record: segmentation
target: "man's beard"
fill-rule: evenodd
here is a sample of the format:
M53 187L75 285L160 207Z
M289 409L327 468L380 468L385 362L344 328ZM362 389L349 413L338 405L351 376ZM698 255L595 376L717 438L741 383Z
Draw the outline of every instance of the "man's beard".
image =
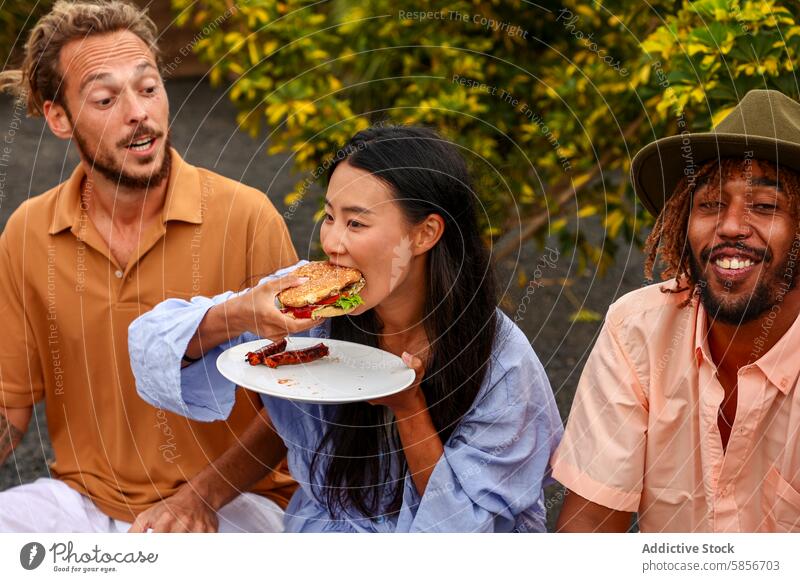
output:
M690 273L699 291L701 301L708 315L718 322L731 325L741 325L754 321L767 312L782 301L785 294L796 287L798 273L793 271L788 265L793 259L788 254L773 272L775 276L760 277L752 293L748 296L744 296L733 302L726 302L712 292L693 250L689 247L689 259ZM771 254L764 258L764 264L769 262ZM709 264L709 260L703 257L704 263Z
M121 187L134 190L143 190L159 186L169 175L171 167L170 140L169 132L166 134L164 148L164 158L161 165L157 171L149 175L135 175L125 172L115 161L112 156L95 148L96 155L92 155L92 150L80 133L75 129L72 134L82 155L92 169L97 171L107 179ZM150 132L160 138L165 134ZM128 144L135 139L126 140Z

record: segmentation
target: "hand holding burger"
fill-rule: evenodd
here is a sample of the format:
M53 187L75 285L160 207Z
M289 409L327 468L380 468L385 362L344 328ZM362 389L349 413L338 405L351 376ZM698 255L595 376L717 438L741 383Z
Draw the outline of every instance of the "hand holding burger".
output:
M275 341L281 340L288 335L299 333L315 326L320 322L312 320L299 320L286 316L277 306L276 296L284 290L301 285L308 281L292 273L281 278L268 281L211 308L204 321L213 320L208 326L214 330L220 329L224 334L223 339L229 339L247 332ZM205 340L209 345L216 336L212 336Z
M233 337L247 331L262 337L277 341L291 334L302 332L319 324L321 319L347 314L363 302L358 293L365 285L363 277L357 269L336 266L326 262L315 262L304 265L285 277L267 282L210 310L222 310L220 325L226 329L225 338Z
M307 282L284 290L277 294L280 309L286 315L295 319L308 319L315 320L344 315L351 312L364 302L359 295L366 283L360 271L353 268L334 265L328 262L312 262L299 268L292 273L295 277L308 278Z

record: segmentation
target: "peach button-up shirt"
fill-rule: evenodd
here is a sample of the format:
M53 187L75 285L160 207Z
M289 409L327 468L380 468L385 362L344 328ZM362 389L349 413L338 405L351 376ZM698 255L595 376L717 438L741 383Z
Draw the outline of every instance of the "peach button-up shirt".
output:
M649 286L628 294L611 306L602 330L581 377L564 437L553 458L553 476L570 490L602 506L637 513L641 532L708 532L800 531L800 394L796 385L800 368L800 319L796 322L767 353L762 350L772 326L768 321L752 347L758 359L738 371L738 406L727 450L723 451L717 423L718 411L724 393L706 342L707 328L705 309L695 300L683 307L688 292L662 293L661 288L675 285L671 282Z

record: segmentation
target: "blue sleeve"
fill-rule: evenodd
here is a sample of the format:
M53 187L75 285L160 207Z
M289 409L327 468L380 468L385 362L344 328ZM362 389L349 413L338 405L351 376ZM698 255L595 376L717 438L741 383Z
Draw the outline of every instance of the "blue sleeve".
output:
M236 385L224 378L217 370L216 359L225 350L240 343L257 339L254 335L247 333L205 352L202 359L181 369L181 362L190 341L208 310L215 305L226 301L238 294L228 291L212 298L195 297L190 301L172 298L161 303L149 312L133 321L129 328L128 337L131 365L139 395L150 404L196 420L211 421L226 419L230 415L235 399ZM269 280L284 276L306 261L302 261L296 265L279 271L261 280L259 285Z
M544 525L543 488L549 469L549 459L559 442L563 428L544 369L528 345L530 355L501 375L463 420L449 439L421 498L409 474L406 478L403 506L398 521L397 531L492 532L507 532L513 530L518 519L523 516Z

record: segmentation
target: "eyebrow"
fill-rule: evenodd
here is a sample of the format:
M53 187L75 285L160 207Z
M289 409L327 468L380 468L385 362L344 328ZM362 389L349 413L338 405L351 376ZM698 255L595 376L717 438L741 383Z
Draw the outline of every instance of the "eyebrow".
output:
M772 187L781 192L783 191L782 187L780 183L774 180L762 176L751 179L751 185L755 187Z
M781 183L764 176L761 176L750 179L750 187L769 187L774 188L779 193L784 193ZM695 187L695 192L698 192L702 188L710 184L711 182L711 177L706 177L699 181L698 181Z
M83 80L78 91L82 92L88 84L92 82L106 79L112 77L111 73L105 72L98 72L90 75ZM151 68L157 71L157 68L152 63L144 61L138 64L135 70L138 75L150 68Z
M366 208L358 206L349 206L341 208L344 213L364 214L374 214L372 211ZM325 200L325 205L333 207L333 206L327 198Z

